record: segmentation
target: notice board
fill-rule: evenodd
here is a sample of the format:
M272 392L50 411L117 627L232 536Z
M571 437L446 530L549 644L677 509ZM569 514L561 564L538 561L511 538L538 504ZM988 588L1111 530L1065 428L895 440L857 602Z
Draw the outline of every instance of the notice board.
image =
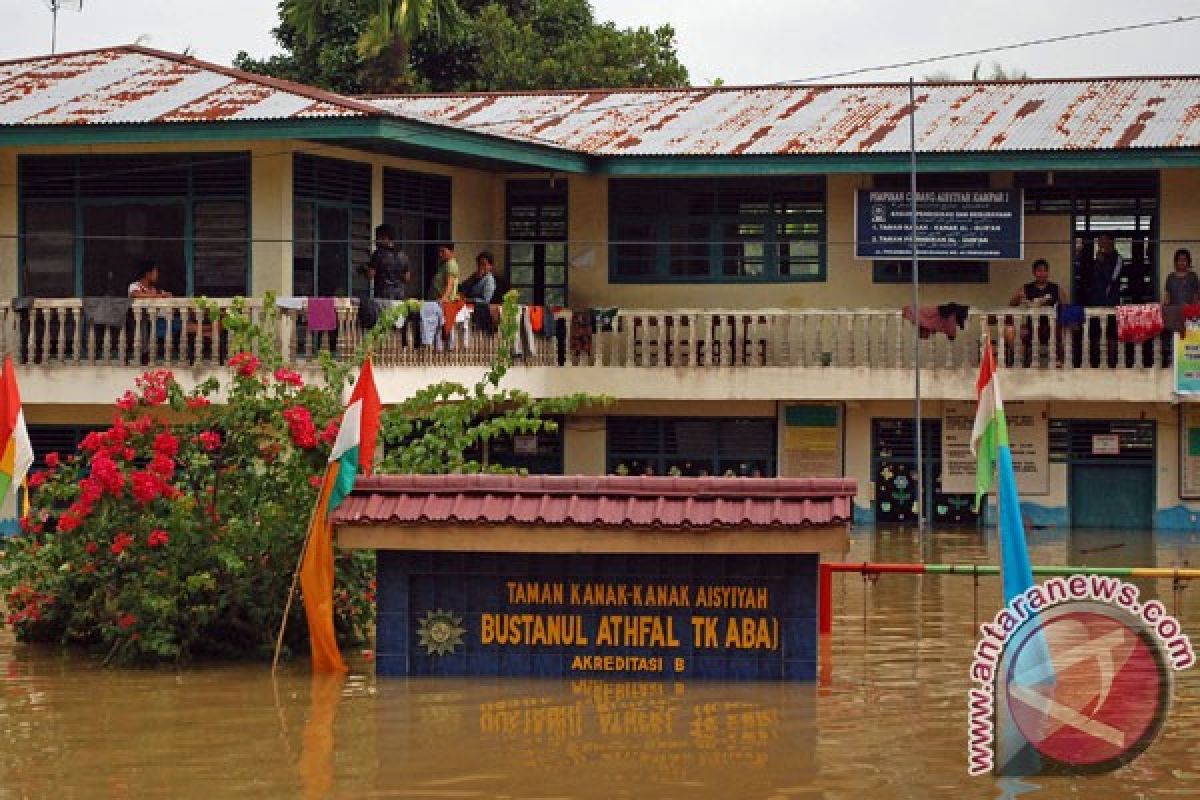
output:
M1017 189L917 191L917 242L919 258L923 260L1019 260L1023 258L1023 192ZM909 191L886 190L859 190L856 195L855 224L855 257L859 259L894 259L911 257L911 195Z
M839 404L785 404L781 407L779 428L780 434L780 468L779 473L781 477L842 477L844 473L843 467L842 430L842 410Z
M1027 495L1046 495L1049 490L1048 428L1047 407L1044 402L1005 402L1005 408L1014 468L1019 493ZM942 491L946 493L960 493L975 494L976 459L969 449L976 408L975 402L965 401L949 401L944 404L942 426Z

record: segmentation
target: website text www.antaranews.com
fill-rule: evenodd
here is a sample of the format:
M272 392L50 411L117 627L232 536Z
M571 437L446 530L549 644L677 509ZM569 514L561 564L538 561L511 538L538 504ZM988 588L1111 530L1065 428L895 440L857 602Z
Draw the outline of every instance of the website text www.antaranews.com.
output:
M973 775L987 774L993 767L995 676L1007 642L1021 625L1041 611L1072 601L1098 601L1123 609L1141 620L1160 642L1171 667L1175 670L1187 669L1196 662L1190 641L1179 623L1158 600L1139 603L1139 588L1116 577L1093 575L1073 575L1051 579L1030 588L1016 597L989 622L980 626L982 635L975 650L971 667L971 678L977 685L969 690L968 772Z

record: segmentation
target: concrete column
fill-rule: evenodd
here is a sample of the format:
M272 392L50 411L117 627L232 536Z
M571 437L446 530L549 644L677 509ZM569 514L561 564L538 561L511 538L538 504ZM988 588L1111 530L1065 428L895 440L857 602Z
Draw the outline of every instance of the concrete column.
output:
M290 295L292 291L293 229L293 156L289 144L277 142L268 142L254 148L252 166L252 201L251 226L253 243L251 249L251 295L260 296L269 290L281 295Z

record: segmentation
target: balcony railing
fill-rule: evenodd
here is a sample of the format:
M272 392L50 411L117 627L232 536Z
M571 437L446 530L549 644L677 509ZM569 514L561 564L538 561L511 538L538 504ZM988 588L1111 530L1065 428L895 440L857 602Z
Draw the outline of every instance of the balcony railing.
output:
M803 310L622 310L614 316L610 329L579 336L568 311L562 314L567 340L537 337L519 364L541 366L700 369L781 367L836 368L912 368L912 325L895 310ZM21 363L54 366L177 365L218 366L230 355L227 333L206 319L190 299L136 300L122 325L98 325L78 298L34 300L26 309L0 302L0 351ZM960 369L978 366L982 334L991 335L999 361L1016 370L1148 369L1170 364L1170 342L1164 335L1139 345L1118 342L1113 309L1087 309L1082 325L1061 325L1053 309L1011 309L973 311L953 341L938 333L921 342L921 366L931 369ZM472 331L468 322L456 325L454 341L438 347L421 344L415 316L381 342L374 352L377 366L487 366L496 350L496 335ZM340 359L353 354L363 338L354 303L338 299L336 331L308 331L302 309L280 309L276 327L281 350L289 360L302 363L325 349ZM262 319L261 299L246 301L252 318ZM217 300L217 307L228 308L233 301Z

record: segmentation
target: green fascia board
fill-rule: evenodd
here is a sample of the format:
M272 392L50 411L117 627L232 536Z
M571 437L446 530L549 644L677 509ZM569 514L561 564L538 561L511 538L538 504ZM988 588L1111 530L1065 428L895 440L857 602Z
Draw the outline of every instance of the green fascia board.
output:
M604 158L598 162L599 173L615 176L664 176L905 173L910 170L910 156L906 153L888 154L844 154L777 156L625 156ZM918 172L1059 170L1161 169L1200 166L1200 149L1080 151L1039 151L996 153L917 153Z
M295 139L333 142L350 138L371 139L401 144L434 154L478 159L502 168L534 169L568 173L592 172L592 159L586 155L535 143L528 143L411 120L359 117L261 121L179 122L135 124L47 125L0 126L0 147L31 146L80 146L98 144L156 144L163 143Z

